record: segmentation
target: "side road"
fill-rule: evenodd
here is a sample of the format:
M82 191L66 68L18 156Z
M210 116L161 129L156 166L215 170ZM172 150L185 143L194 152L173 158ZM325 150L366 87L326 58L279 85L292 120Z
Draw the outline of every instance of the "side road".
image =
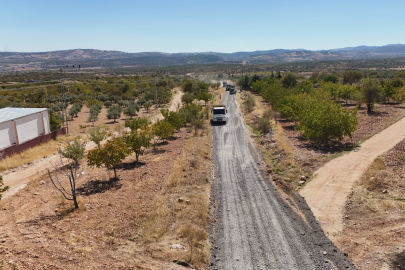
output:
M214 175L211 192L211 203L214 216L216 220L210 235L212 245L211 256L211 269L287 269L291 270L318 269L355 269L354 265L341 253L325 235L303 199L296 193L291 195L297 208L293 208L281 194L261 168L262 158L259 152L249 140L244 123L235 101L235 96L226 92L223 101L228 111L228 122L224 125L213 125L212 151ZM296 212L303 212L304 218Z
M329 162L315 172L315 178L304 187L300 192L312 210L315 216L320 222L323 229L333 241L334 235L343 229L343 213L347 197L355 181L359 179L364 173L369 165L379 156L392 148L404 138L405 134L405 117L399 121L366 141L357 149L345 155L335 159Z
M60 161L59 155L55 154L44 159L27 168L11 173L7 175L3 176L4 184L9 186L10 190L4 194L3 199L11 196L17 193L20 189L24 188L29 181L37 176L37 173L52 167L51 163L53 164ZM183 92L177 87L177 92L173 97L169 109L171 111L176 111L179 106L181 106L181 99ZM93 150L96 146L96 144L92 142L88 142L86 145L86 151ZM155 118L160 119L164 119L160 112Z

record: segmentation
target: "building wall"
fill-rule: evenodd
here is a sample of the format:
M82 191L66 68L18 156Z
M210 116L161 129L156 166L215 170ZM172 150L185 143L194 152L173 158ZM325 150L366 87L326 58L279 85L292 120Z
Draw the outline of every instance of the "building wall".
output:
M43 111L42 113L43 117L43 121L45 130L45 134L49 134L51 132L50 127L49 118L48 111Z
M27 141L39 136L39 135L43 134L43 131L41 115L40 113L36 113L36 114L26 116L15 120L17 128L18 139L20 144Z
M16 143L16 140L14 132L14 126L13 121L7 121L9 122L0 123L0 149L2 149L10 146Z

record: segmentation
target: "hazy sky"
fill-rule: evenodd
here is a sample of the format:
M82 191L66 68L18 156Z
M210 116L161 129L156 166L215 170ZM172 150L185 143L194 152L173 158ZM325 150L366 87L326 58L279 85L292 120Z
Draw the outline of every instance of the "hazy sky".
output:
M164 52L203 52L207 51L226 52L302 48L311 50L326 49L364 45L376 46L390 44L405 43L405 0L378 1L342 0L338 1L314 0L280 0L276 1L256 0L245 1L233 0L202 1L196 0L146 0L142 1L72 0L67 1L55 0L0 0L0 51L34 52L83 48L88 49L116 50L127 52L159 51Z

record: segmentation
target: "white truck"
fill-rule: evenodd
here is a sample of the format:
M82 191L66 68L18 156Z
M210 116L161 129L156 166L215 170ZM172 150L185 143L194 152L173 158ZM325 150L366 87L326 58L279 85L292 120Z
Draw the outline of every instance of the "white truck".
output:
M212 122L225 122L225 124L227 120L226 115L227 112L226 107L225 105L213 105L212 110L213 115Z
M230 90L230 94L236 94L236 90L235 85L231 85Z

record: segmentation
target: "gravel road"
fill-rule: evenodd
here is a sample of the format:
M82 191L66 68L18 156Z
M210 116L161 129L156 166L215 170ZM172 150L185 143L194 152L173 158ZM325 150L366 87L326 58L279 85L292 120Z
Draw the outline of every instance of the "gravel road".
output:
M260 153L250 141L233 95L226 93L223 100L228 110L228 122L224 125L213 125L213 136L212 147L214 180L212 184L211 199L211 208L216 221L211 230L210 239L212 244L211 257L211 269L290 269L356 269L351 261L342 254L325 235L303 198L295 193L288 198L283 197L265 172L261 169L262 157ZM298 212L304 213L299 216Z

